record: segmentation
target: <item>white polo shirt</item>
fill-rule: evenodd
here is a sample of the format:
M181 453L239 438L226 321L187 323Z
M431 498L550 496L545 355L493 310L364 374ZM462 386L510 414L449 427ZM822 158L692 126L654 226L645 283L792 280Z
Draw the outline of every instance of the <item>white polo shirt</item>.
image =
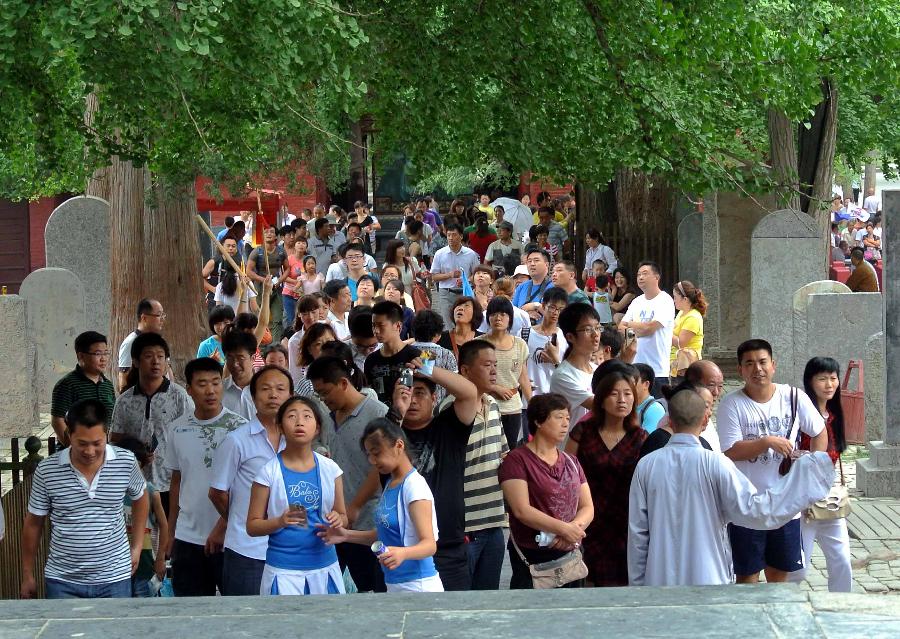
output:
M246 527L249 506L251 487L255 477L264 464L285 448L284 438L280 439L278 451L274 450L268 438L265 428L257 418L229 433L215 451L210 488L228 492L230 497L228 520L224 546L234 552L246 557L259 560L265 560L268 542L268 537L251 537L247 534Z
M50 517L51 535L45 577L76 584L104 584L122 581L131 577L131 559L130 546L125 527L124 498L139 499L146 491L146 482L132 452L107 444L103 463L89 485L85 477L71 464L70 447L52 455L39 464L34 474L27 510L34 515Z

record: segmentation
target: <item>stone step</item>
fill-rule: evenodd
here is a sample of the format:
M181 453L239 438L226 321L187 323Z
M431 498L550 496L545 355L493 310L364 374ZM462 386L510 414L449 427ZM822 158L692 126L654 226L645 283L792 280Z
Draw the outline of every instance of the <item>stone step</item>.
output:
M886 444L882 441L870 441L868 447L870 460L875 466L880 468L893 467L900 467L900 446Z
M886 466L879 466L871 459L858 459L856 467L856 487L867 497L873 498L884 497L896 497L900 492L900 465Z

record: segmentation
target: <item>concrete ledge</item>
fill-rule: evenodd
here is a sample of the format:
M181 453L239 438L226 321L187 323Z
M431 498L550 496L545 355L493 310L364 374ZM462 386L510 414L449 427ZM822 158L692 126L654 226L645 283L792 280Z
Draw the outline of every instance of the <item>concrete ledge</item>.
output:
M895 497L900 495L900 465L882 466L870 458L858 460L856 466L856 486L867 497Z
M0 601L0 638L50 638L80 636L111 638L151 635L202 638L229 636L325 636L349 639L357 637L464 638L634 636L699 637L824 637L823 628L828 628L827 637L900 636L900 607L893 598L862 595L810 595L791 585L691 588L638 588L337 596L304 598L274 597L114 600Z

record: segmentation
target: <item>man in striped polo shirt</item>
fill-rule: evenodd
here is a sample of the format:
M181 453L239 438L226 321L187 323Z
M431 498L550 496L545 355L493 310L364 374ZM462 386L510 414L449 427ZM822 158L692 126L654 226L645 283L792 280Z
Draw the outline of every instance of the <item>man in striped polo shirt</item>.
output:
M504 529L508 526L503 497L498 478L498 471L502 458L509 451L496 400L488 393L488 389L496 385L497 361L494 345L484 340L473 340L461 346L459 352L459 369L461 374L476 386L481 400L467 445L465 461L464 491L467 546L473 590L499 590L500 577L505 551Z
M111 416L115 401L115 394L113 384L104 374L110 355L109 345L106 336L94 331L86 331L77 336L74 343L77 362L75 369L57 382L52 392L51 411L51 424L59 442L64 445L67 441L65 417L67 411L77 402L86 399L95 399L101 401L107 409L107 414Z
M51 525L49 555L45 570L47 598L131 597L131 576L137 566L144 540L144 526L133 526L130 543L125 530L124 497L131 497L133 521L147 521L149 506L145 481L133 453L107 444L107 412L102 402L95 400L83 400L70 407L66 417L70 447L54 454L41 462L35 471L22 536L23 575L20 594L23 599L36 596L35 557L44 522L49 514Z

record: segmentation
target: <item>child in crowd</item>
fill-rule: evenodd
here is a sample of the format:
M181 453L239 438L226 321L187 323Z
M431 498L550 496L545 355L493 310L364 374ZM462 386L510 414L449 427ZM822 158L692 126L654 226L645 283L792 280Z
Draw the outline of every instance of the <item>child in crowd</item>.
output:
M213 334L199 345L197 352L197 358L205 357L209 357L224 365L225 359L221 346L222 337L233 322L235 318L235 313L232 307L227 305L217 305L210 310L208 317L208 323L210 330Z
M136 570L132 577L132 597L152 597L157 594L151 587L151 581L155 575L161 582L164 578L166 570L164 549L168 547L168 524L159 493L151 483L147 481L147 491L150 501L150 511L145 527L144 543ZM152 455L143 442L131 437L124 437L114 445L132 452L143 471L152 460ZM131 517L131 499L126 496L124 500L124 509L129 539L134 523ZM154 554L154 545L157 549Z
M345 542L371 546L381 564L388 592L443 592L443 586L433 561L438 533L433 494L426 481L414 468L407 452L407 445L402 429L390 420L381 418L371 421L364 430L360 443L380 475L390 475L375 512L375 529L366 531L347 530L343 527L319 525L320 535L329 544Z
M606 275L609 266L602 259L597 259L592 262L592 272L585 282L585 292L592 292L597 290L597 283L601 276Z
M277 415L277 423L285 439L285 448L261 468L252 485L247 523L247 533L251 536L268 536L268 547L260 590L260 595L342 594L345 589L335 549L324 542L316 533L318 527L340 527L348 525L343 498L342 471L335 462L313 451L313 443L320 431L321 422L313 400L295 395L281 406Z

